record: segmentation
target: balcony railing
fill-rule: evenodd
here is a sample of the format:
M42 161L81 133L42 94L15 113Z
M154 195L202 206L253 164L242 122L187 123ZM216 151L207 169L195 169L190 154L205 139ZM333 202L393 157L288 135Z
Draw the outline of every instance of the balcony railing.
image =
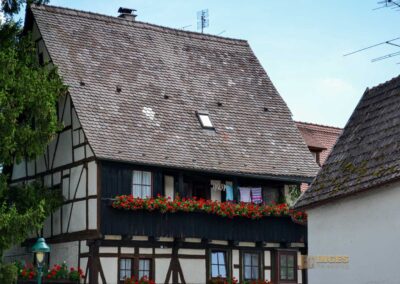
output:
M191 208L185 212L171 209L173 212L166 210L161 210L155 205L141 207L136 204L127 206L117 206L108 200L103 200L102 206L101 223L101 229L103 234L114 235L134 235L156 237L170 237L181 238L186 237L207 239L241 241L264 242L306 242L307 238L306 226L294 222L291 215L277 212L271 213L269 217L264 215L259 218L250 218L242 216L224 217L215 213L215 209L200 210Z

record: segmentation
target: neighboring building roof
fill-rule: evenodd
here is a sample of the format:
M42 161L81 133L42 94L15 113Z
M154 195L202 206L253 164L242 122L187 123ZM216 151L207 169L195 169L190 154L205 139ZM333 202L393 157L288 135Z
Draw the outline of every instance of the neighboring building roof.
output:
M246 41L226 38L167 28L141 22L63 8L42 5L30 7L53 62L67 85L79 118L89 142L97 158L102 159L206 171L308 178L315 176L317 167L292 119L288 107L280 96ZM216 130L202 129L196 115L196 111L207 111Z
M295 208L303 208L315 206L332 200L364 191L396 180L400 178L400 172L399 168L400 158L400 76L371 89L367 89L353 113L327 160L308 190L301 196L295 205Z
M320 151L320 164L323 165L328 156L342 131L343 129L335 127L310 123L296 121L295 122L307 145L311 150Z

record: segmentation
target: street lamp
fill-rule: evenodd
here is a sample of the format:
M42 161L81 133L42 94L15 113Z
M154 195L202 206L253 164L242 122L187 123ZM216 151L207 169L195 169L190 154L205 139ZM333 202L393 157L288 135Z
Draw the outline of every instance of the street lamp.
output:
M49 253L50 252L50 248L49 247L46 243L44 238L38 238L36 242L32 247L32 251L35 255L35 256L37 263L38 268L37 283L40 284L42 283L42 273L45 255L45 253Z

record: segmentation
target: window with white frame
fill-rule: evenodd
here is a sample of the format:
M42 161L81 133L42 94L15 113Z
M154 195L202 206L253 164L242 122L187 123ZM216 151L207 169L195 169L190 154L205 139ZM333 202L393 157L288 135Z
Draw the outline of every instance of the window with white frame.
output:
M151 197L152 193L152 173L147 171L140 171L134 170L133 172L132 187L132 194L134 197L138 197L143 198Z
M214 127L210 118L209 114L205 112L198 112L197 115L202 127L208 129L214 129Z

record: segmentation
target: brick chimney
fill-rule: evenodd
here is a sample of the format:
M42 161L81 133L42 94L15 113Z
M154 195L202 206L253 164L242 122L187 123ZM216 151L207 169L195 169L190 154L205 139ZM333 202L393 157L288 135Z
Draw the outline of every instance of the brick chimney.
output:
M127 20L134 21L135 21L137 15L135 14L136 10L134 9L120 7L118 11L120 19L121 18L123 18Z

